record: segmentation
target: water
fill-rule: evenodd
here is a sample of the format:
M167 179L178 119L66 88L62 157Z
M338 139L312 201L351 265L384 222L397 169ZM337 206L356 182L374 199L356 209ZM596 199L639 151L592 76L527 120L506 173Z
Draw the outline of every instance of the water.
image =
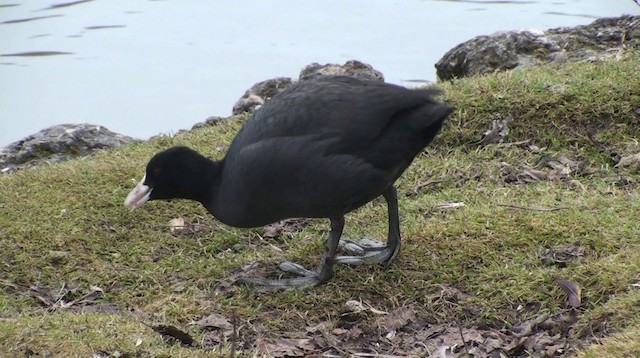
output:
M452 47L475 36L502 30L546 28L587 24L600 17L640 13L640 8L631 0L552 0L548 1L356 0L291 1L277 0L211 1L183 0L150 1L138 0L49 0L0 0L0 84L0 147L53 124L86 122L104 125L114 131L140 138L187 128L211 115L229 116L234 102L255 82L278 76L297 77L301 68L310 63L342 63L353 58L369 63L382 72L388 82L414 86L417 81L435 81L434 63Z

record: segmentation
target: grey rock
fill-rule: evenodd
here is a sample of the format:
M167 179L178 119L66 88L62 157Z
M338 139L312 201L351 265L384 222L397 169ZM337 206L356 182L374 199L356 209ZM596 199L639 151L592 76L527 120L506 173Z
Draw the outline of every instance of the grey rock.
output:
M453 48L449 51L436 63L437 75L440 80L447 80L469 76L530 67L542 64L587 61L601 61L615 56L624 47L635 47L640 45L640 16L626 16L599 19L590 24L571 28L564 27L540 31L515 31L495 33L489 36L478 36Z
M44 129L0 149L0 167L3 173L9 173L17 169L49 163L62 161L76 157L89 155L99 150L113 148L136 142L136 139L113 132L102 126L87 124L61 124Z
M227 120L231 118L231 117L210 116L212 117L208 117L205 121L194 124L191 129L192 130L217 124Z
M298 81L302 81L323 76L330 76L343 75L366 79L371 79L380 81L384 81L384 77L380 71L375 70L372 66L356 60L349 60L344 65L332 64L321 65L316 62L306 66L302 69ZM234 115L245 113L251 113L258 109L269 99L288 88L295 83L291 78L285 77L279 77L257 83L250 88L245 93L234 105L232 111Z
M384 77L382 73L374 68L370 65L356 60L349 60L344 65L330 64L321 65L317 63L313 63L304 67L299 76L299 80L303 81L324 76L334 76L339 75L350 76L362 79L367 79L371 80L384 81Z
M253 112L265 103L265 101L288 88L293 82L291 78L285 77L279 77L277 78L271 79L256 83L249 89L245 93L234 105L232 111L233 115L241 114L247 112Z

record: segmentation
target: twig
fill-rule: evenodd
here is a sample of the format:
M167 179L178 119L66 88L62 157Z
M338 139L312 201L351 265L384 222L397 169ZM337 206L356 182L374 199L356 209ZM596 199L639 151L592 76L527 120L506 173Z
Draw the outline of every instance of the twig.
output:
M497 204L497 206L504 207L512 209L523 210L537 211L544 212L549 212L563 210L569 209L569 207L544 208L540 207L526 207L514 205L506 204Z
M462 342L464 346L465 351L468 357L472 357L471 356L469 353L469 351L464 337L462 328L459 324L458 326L460 335Z
M235 356L237 340L237 330L236 319L236 315L235 308L232 312L232 327L233 329L231 339L231 351L229 356L230 358L234 358Z
M219 336L220 342L225 342L224 339L224 332L223 330L219 330ZM221 344L219 352L219 358L223 358L224 356L224 350ZM204 336L203 338L203 344L204 342ZM231 354L230 355L231 357Z
M497 146L506 147L517 146L530 143L531 141L531 139L527 139L527 140L518 141L514 142L502 143L498 143Z
M411 191L406 194L408 196L419 194L420 191L427 187L431 185L438 184L445 182L445 180L428 180L428 181L420 183L414 187Z

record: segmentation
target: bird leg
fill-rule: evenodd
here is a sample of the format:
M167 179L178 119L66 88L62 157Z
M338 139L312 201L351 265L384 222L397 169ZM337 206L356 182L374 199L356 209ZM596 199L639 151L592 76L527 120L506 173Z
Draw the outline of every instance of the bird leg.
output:
M319 267L314 271L309 270L296 263L290 262L284 262L279 265L281 270L298 275L300 277L281 279L251 278L241 278L237 282L260 286L265 289L299 289L318 285L326 282L332 278L333 274L333 265L344 226L344 217L339 217L331 218L331 231L328 239L326 243L327 250Z
M387 266L394 261L398 255L401 249L400 236L398 207L397 200L397 191L392 184L383 194L388 206L388 220L389 224L388 231L388 239L386 245L376 240L369 238L364 238L358 243L347 240L340 240L339 245L342 249L358 254L350 256L339 256L335 257L335 261L341 263L350 265L371 264L378 264L383 263Z

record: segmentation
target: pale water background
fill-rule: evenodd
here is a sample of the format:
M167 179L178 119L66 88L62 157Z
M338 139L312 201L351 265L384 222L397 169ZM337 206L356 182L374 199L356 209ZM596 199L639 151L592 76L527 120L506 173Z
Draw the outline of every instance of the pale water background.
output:
M382 72L388 82L412 86L424 81L435 81L434 63L452 47L473 37L503 30L536 29L587 24L600 17L640 13L640 7L631 0L547 0L530 1L372 0L247 0L241 1L169 0L161 1L139 0L0 0L0 147L53 124L86 122L103 125L114 131L143 139L159 133L174 133L212 115L228 116L234 103L253 83L278 76L297 77L301 68L310 63L341 63L353 58L370 64ZM47 52L69 53L55 55Z

